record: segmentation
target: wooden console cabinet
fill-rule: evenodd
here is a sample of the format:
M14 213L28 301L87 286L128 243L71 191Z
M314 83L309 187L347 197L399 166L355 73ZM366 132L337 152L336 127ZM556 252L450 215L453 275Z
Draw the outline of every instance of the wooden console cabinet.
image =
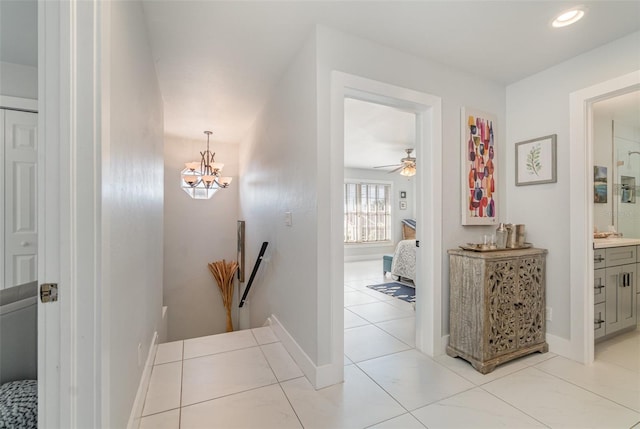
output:
M485 252L478 252L462 250L449 250L450 264L450 338L446 351L449 356L463 358L472 364L475 369L484 374L491 372L497 365L533 352L548 352L548 346L545 340L545 261L547 249L525 249Z

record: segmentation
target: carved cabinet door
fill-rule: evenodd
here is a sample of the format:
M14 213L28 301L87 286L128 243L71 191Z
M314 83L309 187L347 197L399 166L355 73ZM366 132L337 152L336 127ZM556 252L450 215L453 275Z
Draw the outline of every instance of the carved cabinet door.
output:
M517 300L517 264L512 260L498 260L487 263L486 269L487 277L485 294L487 314L487 323L488 332L485 338L486 343L484 359L488 359L517 350L518 322L518 307L514 305Z
M543 342L545 330L545 295L544 284L545 262L544 258L538 257L529 257L519 259L518 270L518 298L516 302L518 309L518 347L525 347Z

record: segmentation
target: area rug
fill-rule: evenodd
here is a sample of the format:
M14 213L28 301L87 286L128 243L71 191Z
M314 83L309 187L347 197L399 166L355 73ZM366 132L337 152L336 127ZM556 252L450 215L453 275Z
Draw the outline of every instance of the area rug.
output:
M406 285L398 282L391 282L382 284L374 285L368 285L367 287L377 291L394 297L408 302L415 302L415 288Z

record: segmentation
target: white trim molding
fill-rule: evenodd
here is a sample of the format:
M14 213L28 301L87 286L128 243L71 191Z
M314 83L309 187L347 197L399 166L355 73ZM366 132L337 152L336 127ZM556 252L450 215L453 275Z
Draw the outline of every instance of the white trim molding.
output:
M419 289L416 298L416 348L429 356L435 356L443 353L442 338L442 212L442 102L440 97L333 70L331 84L331 161L331 198L331 243L330 272L332 324L331 329L331 365L343 367L344 337L343 319L344 305L344 283L343 206L344 160L344 98L348 97L405 109L416 113L416 141L417 163L424 167L418 169L416 176L416 238L421 241L417 253L417 276L424 288ZM337 368L332 374L339 374Z
M267 321L266 325L270 326L276 336L314 387L318 389L336 384L335 379L343 379L344 356L341 369L337 374L334 365L327 365L317 366L298 344L292 336L281 323L275 315L271 315Z

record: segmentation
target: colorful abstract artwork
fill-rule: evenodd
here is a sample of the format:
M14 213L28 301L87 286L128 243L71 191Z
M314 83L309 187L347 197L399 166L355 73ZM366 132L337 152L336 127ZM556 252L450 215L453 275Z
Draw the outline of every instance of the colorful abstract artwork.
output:
M462 113L463 131L462 135L463 171L462 184L463 182L462 219L462 225L488 225L497 223L497 209L496 192L498 188L497 177L497 159L496 120L494 116L490 114L463 108Z
M607 185L607 167L603 166L594 166L594 203L607 203L608 198Z

